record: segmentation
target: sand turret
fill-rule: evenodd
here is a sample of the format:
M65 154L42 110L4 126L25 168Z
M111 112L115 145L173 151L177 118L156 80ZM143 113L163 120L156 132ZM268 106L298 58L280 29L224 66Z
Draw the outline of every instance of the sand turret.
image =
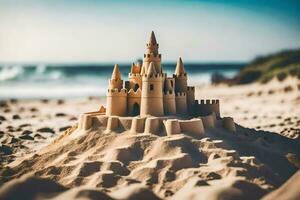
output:
M175 80L175 92L176 110L177 114L182 114L186 115L188 113L187 104L187 75L184 68L184 65L181 58L179 58L176 65L175 74L174 72L173 77Z
M180 76L182 74L186 74L184 67L184 65L182 61L181 57L180 57L177 62L176 68L175 71L175 75Z
M162 73L161 64L161 55L158 51L159 45L157 42L154 32L152 30L149 41L146 45L146 51L143 57L143 63L142 67L141 74L143 74L147 73L150 63L153 62L154 65L157 73Z
M154 44L152 45L157 44L156 38L154 32L155 31L151 31L150 40L149 38L149 43Z
M151 62L148 68L147 72L147 76L150 77L156 75L157 73L153 62Z
M113 89L118 88L116 89L121 90L123 87L123 81L122 79L120 70L118 64L115 64L112 74L111 79L109 81L109 89Z
M121 74L118 64L115 64L112 75L111 79L115 79L115 80L119 79L123 79L121 77Z
M184 68L184 65L181 58L179 58L177 62L177 63L174 75L173 76L175 79L175 91L178 92L186 92L187 90L187 75Z
M137 89L142 87L142 78L140 72L141 72L141 68L140 64L137 64L133 63L131 67L131 70L129 74L128 73L129 82L128 80L125 84L126 89L129 91L130 89L134 89L132 90L137 91Z
M174 91L175 82L174 78L169 78L169 77L165 79L164 86L164 93L163 97L164 111L165 115L176 115L176 111L175 94L175 89Z

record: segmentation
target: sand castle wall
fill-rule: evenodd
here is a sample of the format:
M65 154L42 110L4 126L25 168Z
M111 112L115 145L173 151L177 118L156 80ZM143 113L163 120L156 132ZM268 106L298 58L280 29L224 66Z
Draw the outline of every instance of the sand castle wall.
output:
M214 114L212 114L205 116L201 116L201 119L203 123L203 125L206 131L207 130L208 130L215 127L215 125L216 119Z
M107 102L106 115L110 116L113 115L119 116L123 116L127 115L127 90L125 89L117 90L119 89L108 89L107 96Z
M205 132L204 127L204 126L201 119L192 119L190 120L180 120L179 123L180 127L182 132L185 132L190 133L194 135L203 134Z
M222 120L222 126L229 131L236 132L236 128L233 118L229 117L224 117Z
M131 130L129 130L133 133L142 133L144 132L145 122L145 118L136 117L135 116L132 120Z
M187 110L189 115L193 115L194 110L195 98L195 87L189 86L187 88L186 98L187 96Z
M186 92L187 90L187 75L185 72L184 74L176 75L174 73L173 78L175 78L175 92Z
M200 100L200 102L197 100L196 99L194 106L194 115L197 116L206 116L212 113L215 113L218 119L219 117L220 119L220 107L219 100Z
M181 129L179 123L177 119L171 119L164 121L164 124L167 135L181 134L179 133L181 133Z
M131 129L132 119L132 117L119 117L118 129L122 131L126 131Z
M156 117L148 117L147 119L146 117L145 123L145 127L144 131L145 133L160 134L160 133L163 129L163 123L161 119Z
M141 98L141 91L139 87L135 92L133 89L131 89L129 90L127 98L127 112L129 116L135 116L140 114Z
M135 92L137 89L137 85L140 89L142 86L142 76L138 73L129 73L128 75L129 79L128 83L125 84L125 88L129 89L127 90L133 89Z
M115 116L110 116L108 119L107 123L107 127L106 130L109 131L114 131L118 130L119 126L119 117Z
M163 98L164 114L167 115L175 115L176 113L176 108L175 95L173 91L168 91L164 93Z
M183 133L194 136L198 136L213 128L218 127L222 127L227 130L232 132L236 132L236 127L232 117L227 117L217 120L215 113L209 115L191 119L183 120L176 119L168 117L139 117L141 116L133 117L107 116L102 113L98 112L93 112L80 115L78 125L78 129L83 130L88 130L92 128L95 130L100 127L104 128L108 131L115 131L120 132L125 131L129 131L132 133L149 133L159 135L165 135L163 134L171 135Z
M186 93L184 92L178 92L178 94L177 92L175 96L176 108L176 113L182 115L186 115L188 114L187 109L187 102Z

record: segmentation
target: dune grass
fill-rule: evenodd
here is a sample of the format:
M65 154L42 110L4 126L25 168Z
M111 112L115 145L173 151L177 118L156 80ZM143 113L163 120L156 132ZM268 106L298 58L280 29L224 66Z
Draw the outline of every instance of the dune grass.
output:
M274 77L276 77L279 81L283 81L287 77L290 75L296 77L300 78L300 49L295 50L290 50L281 52L266 56L258 57L246 66L240 70L237 76L233 79L233 83L238 84L246 84L256 82L258 81L262 83L266 83Z

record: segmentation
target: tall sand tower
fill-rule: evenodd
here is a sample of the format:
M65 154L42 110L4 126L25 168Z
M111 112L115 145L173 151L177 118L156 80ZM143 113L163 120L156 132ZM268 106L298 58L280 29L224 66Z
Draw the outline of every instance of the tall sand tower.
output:
M148 68L151 62L153 62L155 69L157 73L162 73L161 64L161 55L158 51L159 45L156 40L156 38L154 33L152 30L151 35L149 41L146 45L146 51L143 57L143 63L142 67L141 74L146 74L148 70Z
M162 83L164 80L164 74L160 73L156 71L156 68L153 62L151 62L147 70L147 73L142 75L142 85L141 106L141 113L140 111L141 116L151 115L154 116L163 116L164 114L163 101L163 92L162 88L163 84Z

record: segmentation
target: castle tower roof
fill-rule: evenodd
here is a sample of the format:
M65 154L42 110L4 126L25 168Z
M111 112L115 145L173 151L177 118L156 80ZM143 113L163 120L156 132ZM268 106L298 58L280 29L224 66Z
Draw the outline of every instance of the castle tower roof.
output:
M151 62L148 68L147 75L147 76L151 76L155 74L157 74L154 63L152 62Z
M149 41L150 44L157 44L156 38L153 30L151 33L151 35Z
M122 79L120 70L118 64L115 64L112 75L111 79L117 80L121 80Z
M131 68L131 73L134 73L135 72L134 67L135 67L135 63L132 63Z
M184 64L183 63L181 57L178 58L180 59L178 59L175 71L175 75L185 74Z

